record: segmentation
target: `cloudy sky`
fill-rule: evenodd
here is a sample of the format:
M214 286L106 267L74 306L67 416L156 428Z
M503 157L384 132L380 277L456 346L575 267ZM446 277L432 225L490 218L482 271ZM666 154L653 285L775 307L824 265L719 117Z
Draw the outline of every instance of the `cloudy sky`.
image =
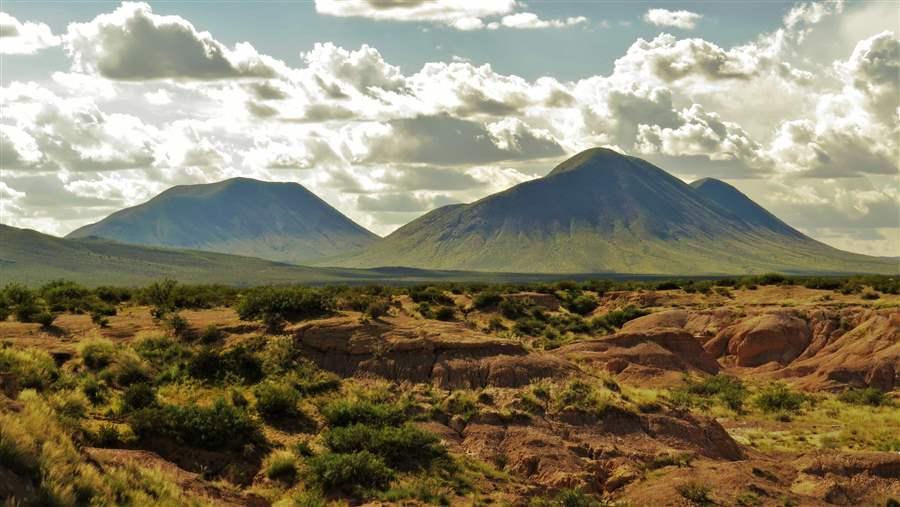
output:
M607 146L647 159L687 181L708 176L725 179L800 230L839 248L876 255L900 255L900 106L900 5L896 1L799 3L774 1L646 2L503 0L326 0L282 2L52 2L4 0L0 18L0 222L61 235L123 207L138 204L172 185L215 181L236 176L300 182L352 218L382 235L439 205L473 200L543 174L566 157L588 147Z

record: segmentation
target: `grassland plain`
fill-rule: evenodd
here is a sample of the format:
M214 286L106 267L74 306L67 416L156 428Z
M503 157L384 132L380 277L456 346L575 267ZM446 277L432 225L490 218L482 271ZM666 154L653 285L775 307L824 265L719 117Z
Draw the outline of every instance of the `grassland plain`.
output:
M85 286L60 280L35 289L9 284L0 295L0 498L15 505L514 505L892 505L900 495L900 412L897 392L900 355L900 287L893 277L794 278L774 274L715 280L594 281L516 284L435 283L411 286L232 288L159 281L143 288Z

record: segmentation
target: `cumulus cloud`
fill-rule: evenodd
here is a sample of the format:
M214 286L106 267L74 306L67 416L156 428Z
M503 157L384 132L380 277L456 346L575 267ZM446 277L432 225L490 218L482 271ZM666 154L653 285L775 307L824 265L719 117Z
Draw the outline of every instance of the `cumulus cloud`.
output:
M644 14L643 18L645 22L658 26L671 27L687 30L693 30L702 17L700 14L685 10L674 11L660 8L650 9Z
M198 31L190 22L178 16L162 16L154 14L147 3L125 2L112 13L100 15L88 23L71 23L64 38L64 47L73 60L74 68L83 72L97 73L112 80L137 81L158 79L207 80L246 77L270 77L276 74L276 68L284 65L271 58L257 53L249 43L239 43L232 50L217 41L207 32Z
M520 29L562 28L587 22L587 18L579 15L562 19L543 19L533 12L513 12L518 8L524 6L516 0L482 0L475 2L458 0L315 0L317 13L335 16L348 17L360 17L378 20L436 23L462 31L505 28ZM499 20L486 22L484 18L489 18L502 16Z
M507 28L526 29L561 28L585 23L589 20L583 16L569 17L565 19L555 19L549 20L541 19L537 14L529 12L521 12L504 16L500 21L489 24L488 28L496 29L502 26Z
M33 54L43 49L60 45L60 38L53 34L49 26L43 23L35 22L21 22L10 14L0 11L0 54Z

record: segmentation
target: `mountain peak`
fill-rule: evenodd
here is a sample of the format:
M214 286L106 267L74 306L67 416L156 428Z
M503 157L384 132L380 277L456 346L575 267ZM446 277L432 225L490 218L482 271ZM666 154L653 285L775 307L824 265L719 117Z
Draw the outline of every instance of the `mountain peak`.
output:
M589 170L607 170L607 171L626 168L630 161L628 157L611 149L599 147L595 147L580 152L559 164L551 171L547 175L547 177L570 172Z
M782 221L759 205L733 186L723 181L713 178L702 178L691 183L690 186L704 197L751 226L765 228L775 232L799 238L804 236L798 231Z
M365 247L377 237L348 218L300 184L291 182L271 182L242 177L238 177L213 183L175 186L158 195L146 203L119 211L99 222L85 226L71 233L70 238L96 236L131 244L198 249L259 257L270 260L298 263L345 253Z

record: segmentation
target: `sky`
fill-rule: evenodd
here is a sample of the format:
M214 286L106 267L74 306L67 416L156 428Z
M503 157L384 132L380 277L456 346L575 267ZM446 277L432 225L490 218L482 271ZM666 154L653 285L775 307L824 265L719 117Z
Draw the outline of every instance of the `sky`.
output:
M124 207L139 204L173 185L211 182L238 176L301 183L357 222L382 236L439 205L472 201L549 172L559 162L585 148L603 146L646 159L687 182L704 177L722 178L799 230L838 248L873 255L900 256L900 2L870 2L517 0L387 0L80 2L4 0L0 7L0 222L60 236Z

